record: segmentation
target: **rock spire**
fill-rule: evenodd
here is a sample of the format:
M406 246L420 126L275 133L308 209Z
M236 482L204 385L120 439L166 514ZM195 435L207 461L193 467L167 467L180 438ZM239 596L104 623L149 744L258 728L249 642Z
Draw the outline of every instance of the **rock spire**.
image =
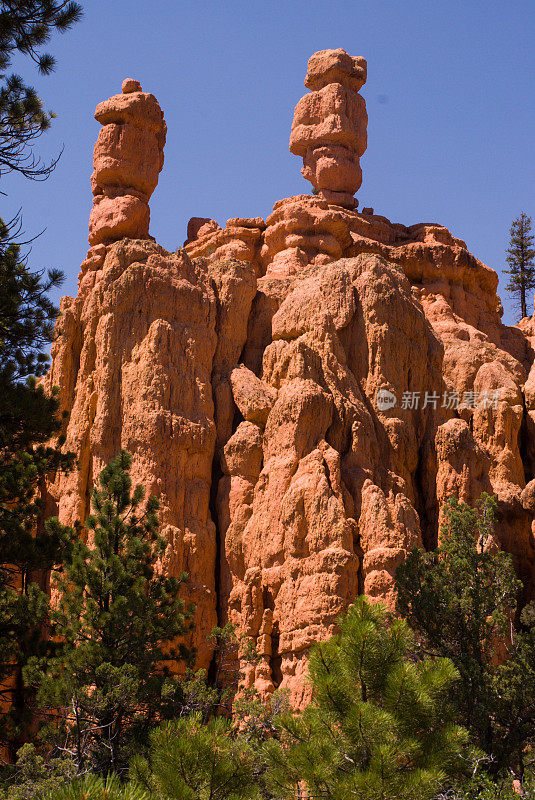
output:
M314 187L319 195L330 203L351 209L357 206L354 195L362 183L362 173L359 162L367 147L367 115L365 101L358 92L367 80L367 61L361 57L352 57L343 49L318 51L309 59L305 85L311 92L303 97L296 105L290 138L290 152L303 158L302 174Z
M106 244L125 238L148 238L150 214L148 202L157 184L164 160L163 152L166 136L166 126L161 108L153 95L142 91L141 83L132 79L126 79L122 85L122 92L97 105L95 117L102 126L95 145L93 159L93 173L91 179L93 202L89 223L89 245Z

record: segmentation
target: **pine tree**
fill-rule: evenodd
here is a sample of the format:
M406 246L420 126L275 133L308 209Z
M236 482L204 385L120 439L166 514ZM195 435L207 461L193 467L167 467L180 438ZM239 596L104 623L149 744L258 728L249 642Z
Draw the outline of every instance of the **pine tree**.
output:
M53 31L64 32L80 19L82 14L81 6L75 2L55 2L51 0L0 0L0 117L0 175L15 171L31 179L44 180L55 167L58 158L49 164L42 164L34 154L33 147L36 141L49 126L52 114L46 112L41 100L33 88L25 84L20 76L7 73L15 53L29 56L43 75L49 74L54 69L55 61L51 54L38 52L49 39Z
M521 318L527 317L527 301L528 293L535 288L535 251L533 247L534 237L531 233L531 219L524 212L512 222L510 232L510 240L506 260L510 268L503 271L511 277L505 289L512 293L516 300L520 311Z
M28 659L37 653L43 654L49 646L43 634L48 600L43 590L50 565L61 561L62 553L69 543L65 531L46 529L41 519L42 509L39 494L47 475L72 464L72 456L61 453L61 436L55 448L46 444L51 437L58 434L61 426L56 395L47 397L34 379L46 370L49 358L41 351L51 342L53 324L59 313L48 298L48 292L62 283L60 271L30 272L17 240L21 222L17 218L6 224L0 219L0 746L7 746L11 759L24 739L29 719L28 696L22 678L22 669ZM45 179L58 161L43 165L34 153L33 145L50 123L51 115L46 112L38 95L19 76L6 74L14 54L29 56L43 75L55 68L53 56L39 52L53 31L64 32L81 17L81 8L77 3L48 0L0 0L0 176L13 170L33 179Z
M149 759L135 759L130 773L134 783L146 787L153 797L163 800L246 800L258 796L258 787L254 777L255 754L246 741L233 730L230 722L223 717L212 718L204 724L201 714L195 714L169 723L151 733L151 745Z
M0 786L0 800L34 800L46 792L55 792L63 788L70 783L75 774L74 764L70 760L58 758L46 759L36 749L33 744L27 743L18 751L16 765L10 770L4 769L3 780Z
M47 297L48 292L62 282L62 275L57 271L50 271L47 277L29 271L13 230L0 220L0 745L8 747L11 758L24 740L31 710L22 677L23 666L30 657L44 653L49 646L43 634L48 602L44 591L47 571L62 559L62 554L69 545L68 532L46 528L41 519L43 509L39 491L48 473L70 468L73 456L61 453L60 448L47 444L51 437L58 434L61 423L56 396L47 397L32 375L43 374L49 359L41 350L53 338L53 323L59 313Z
M237 636L233 625L227 621L224 627L215 626L207 638L212 654L209 671L188 666L185 670L179 686L171 685L163 690L169 702L165 717L170 719L198 714L205 723L215 716L232 716L242 722L252 723L252 717L258 715L258 710L252 701L258 699L255 690L240 691L240 701L236 700L236 695L243 680L243 663L253 666L258 663L259 657L251 639L245 635Z
M283 742L270 741L265 745L270 766L270 784L273 797L321 797L336 800L381 800L398 797L407 800L421 800L434 797L444 779L459 768L460 757L466 744L466 732L452 722L445 696L458 675L448 659L423 660L415 663L408 660L412 644L409 628L404 621L389 619L384 608L359 597L342 621L340 634L311 649L309 668L313 691L313 700L300 716L288 715L281 724L284 734Z
M76 780L65 786L51 789L38 795L39 800L151 800L150 795L141 787L131 783L125 784L121 782L117 775L110 775L105 778L93 775L87 775L82 779ZM12 800L8 796L7 800Z
M477 511L453 499L446 504L440 547L432 552L413 551L397 570L398 608L420 638L420 650L451 659L459 674L459 679L451 693L451 699L456 709L457 721L468 729L474 742L488 756L484 767L493 776L507 775L512 770L522 779L524 771L524 748L535 741L535 629L529 627L529 607L523 612L524 628L516 631L513 622L521 584L516 577L510 556L502 551L495 552L489 545L494 526L495 500L483 494Z
M102 472L92 496L93 514L87 519L88 541L77 539L61 573L54 577L62 597L50 614L55 633L64 643L59 655L43 663L36 658L27 670L27 675L38 687L37 699L41 708L50 712L52 737L56 751L72 757L80 774L88 770L102 774L125 772L131 755L146 743L149 731L165 716L173 680L165 663L183 660L188 655L183 647L173 643L190 628L191 608L186 610L178 593L187 576L167 577L156 572L157 562L168 542L158 533L157 500L151 496L143 506L143 487L133 489L130 475L131 455L123 451ZM63 528L56 520L50 527Z

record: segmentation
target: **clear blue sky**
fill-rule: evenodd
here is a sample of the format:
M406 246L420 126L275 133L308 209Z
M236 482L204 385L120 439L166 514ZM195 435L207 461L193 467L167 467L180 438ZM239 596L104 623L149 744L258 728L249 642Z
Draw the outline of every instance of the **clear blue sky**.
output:
M22 205L26 235L47 230L33 245L30 266L58 266L67 274L62 293L75 294L78 268L86 253L93 146L99 127L92 116L96 103L119 91L123 77L135 77L159 99L169 126L164 169L151 203L151 232L163 246L173 250L184 241L190 216L213 217L222 224L231 216L268 216L276 199L311 190L300 174L301 160L289 153L288 140L294 106L305 90L303 84L308 56L320 49L341 47L368 60L368 81L362 91L369 111L368 149L362 160L364 180L358 195L360 206L373 206L376 212L408 225L423 221L437 221L465 240L473 253L499 272L503 266L510 222L523 210L535 218L535 3L531 0L514 0L507 4L493 0L377 0L365 3L360 0L289 0L285 2L174 2L170 0L82 0L86 17L68 33L53 38L48 48L58 59L57 71L47 78L36 77L32 64L18 60L16 67L37 89L58 118L39 145L45 157L66 146L59 166L47 182L35 185L15 176L3 180L2 216L6 218ZM507 300L505 322L513 319Z

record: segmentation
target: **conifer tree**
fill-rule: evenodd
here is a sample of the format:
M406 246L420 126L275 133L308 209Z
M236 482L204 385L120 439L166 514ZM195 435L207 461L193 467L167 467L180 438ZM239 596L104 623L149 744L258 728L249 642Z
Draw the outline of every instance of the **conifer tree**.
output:
M92 496L93 513L86 522L89 532L87 544L80 537L74 544L70 558L65 561L62 573L55 577L62 597L50 615L56 634L64 642L61 651L47 663L34 659L26 674L38 687L38 705L51 713L51 729L55 751L69 756L75 763L79 774L89 771L101 774L125 772L130 757L146 743L149 732L165 715L173 679L166 664L186 658L186 649L173 643L188 630L192 609L186 609L178 594L186 576L166 577L155 570L168 542L158 533L157 500L151 496L143 506L143 487L133 489L130 475L131 455L123 451L102 472Z
M451 700L456 709L457 721L468 729L474 742L487 756L482 764L492 776L507 776L512 771L522 780L524 773L524 750L527 745L535 743L535 628L530 627L530 606L522 614L523 625L517 630L513 624L521 585L515 574L511 558L507 553L489 547L495 523L495 499L483 494L478 509L473 509L453 499L446 504L439 545L435 551L426 553L415 549L397 571L398 609L419 637L419 650L451 659L459 674L459 680L452 689Z
M75 774L74 764L70 760L58 758L46 759L41 755L33 744L25 743L18 752L16 765L10 769L4 768L0 788L0 800L35 800L45 793L58 791L70 783Z
M535 251L533 247L534 237L531 232L531 219L523 212L512 223L510 231L510 240L506 260L509 266L504 272L510 276L506 289L514 295L521 318L528 317L527 302L529 292L535 288Z
M130 783L123 784L117 775L109 775L105 778L89 774L69 784L48 790L38 795L39 800L155 800L141 786Z
M48 474L71 466L72 456L61 452L59 448L47 444L51 437L58 434L61 423L56 396L47 397L33 376L43 374L49 359L41 350L53 337L53 325L58 312L48 298L48 292L62 282L62 274L53 270L46 275L30 272L16 240L16 232L0 220L0 744L9 747L11 758L23 741L30 712L27 693L22 679L22 669L28 658L45 651L49 646L43 636L48 600L43 590L47 572L53 564L61 562L62 554L69 545L68 531L46 528L41 519L43 509L39 489Z
M28 658L49 648L42 628L46 618L47 598L43 590L51 564L61 562L62 553L69 543L65 531L46 529L41 518L43 508L38 494L48 474L72 465L72 456L61 453L61 436L54 448L46 443L61 430L57 396L46 396L34 379L46 370L48 359L42 349L52 341L52 329L59 312L48 298L49 291L61 284L63 277L59 271L31 272L17 240L21 222L18 217L8 224L0 219L0 746L6 746L11 758L23 740L29 717L28 698L22 677L22 669ZM7 74L14 54L28 56L44 75L54 69L54 58L41 50L53 31L64 32L81 17L81 8L78 3L49 0L0 0L0 176L13 171L32 179L46 179L57 162L42 164L33 149L35 142L50 123L51 114L46 112L37 93L18 76Z
M34 89L26 84L19 75L7 73L15 53L30 57L42 75L47 75L54 69L55 59L48 53L40 52L42 47L47 43L53 31L64 32L80 19L82 14L81 6L75 2L56 2L52 0L0 0L0 176L13 171L17 172L28 178L40 180L46 179L57 163L57 159L49 164L42 164L33 151L34 143L50 125L51 114L46 112L41 100Z
M246 741L234 731L230 722L225 717L213 717L205 724L201 714L193 714L188 717L168 723L151 733L151 745L149 759L135 759L130 773L134 783L150 791L152 797L164 800L245 800L258 796L258 786L254 778L255 753Z
M388 797L421 800L433 797L447 776L459 769L461 756L466 744L466 732L453 723L445 697L458 674L448 659L423 660L415 663L408 660L412 644L409 628L404 621L389 619L384 608L359 597L342 621L340 634L311 649L309 668L313 691L313 700L300 716L286 716L281 723L284 735L282 742L270 741L265 745L270 768L269 782L273 798L318 797L336 800L383 800Z

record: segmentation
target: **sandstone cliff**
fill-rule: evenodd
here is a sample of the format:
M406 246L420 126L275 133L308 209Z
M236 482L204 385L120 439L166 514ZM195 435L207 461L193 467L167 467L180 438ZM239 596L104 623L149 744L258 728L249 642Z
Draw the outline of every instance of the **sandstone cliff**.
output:
M295 706L307 701L306 656L309 645L332 632L337 615L361 592L392 605L394 571L410 547L436 545L442 502L452 494L472 504L484 490L498 495L498 543L512 553L529 597L533 594L535 487L535 330L531 318L512 328L502 324L497 274L468 252L466 245L437 223L403 226L365 209L359 213L353 196L361 181L359 159L366 146L366 108L359 92L366 78L366 62L337 49L312 56L305 85L312 90L296 107L290 147L304 159L303 173L319 193L280 200L267 219L229 219L223 229L213 220L192 218L183 250L167 253L149 237L148 201L162 167L165 124L157 102L134 81L125 81L123 93L98 106L96 116L104 126L95 147L90 249L80 271L78 296L62 300L61 335L55 345L48 385L59 385L63 407L69 411L66 447L79 455L78 470L51 483L50 498L65 523L86 516L93 477L122 446L134 454L133 479L160 497L168 546L163 569L190 572L190 593L198 608L194 638L201 666L211 661L206 636L217 620L229 620L255 641L262 660L245 674L264 696L280 685L289 688Z

